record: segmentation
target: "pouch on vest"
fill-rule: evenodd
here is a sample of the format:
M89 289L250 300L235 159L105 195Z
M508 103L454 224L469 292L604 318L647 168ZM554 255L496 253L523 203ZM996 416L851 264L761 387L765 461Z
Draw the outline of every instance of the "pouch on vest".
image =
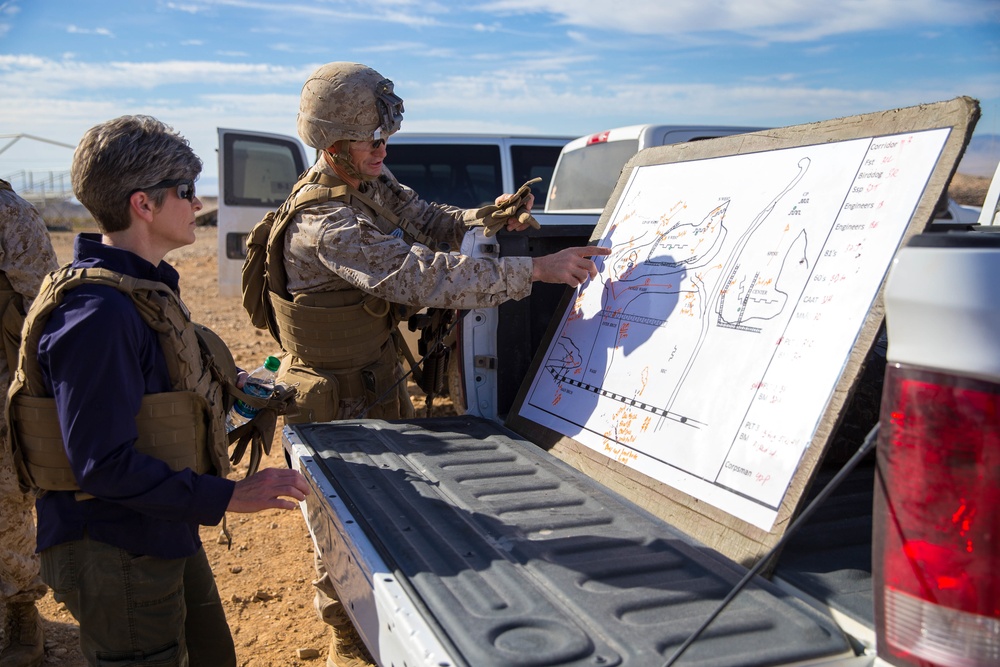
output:
M268 330L275 341L281 344L281 339L270 298L272 292L290 301L292 297L286 289L287 279L284 269L283 247L285 229L298 212L307 207L335 199L346 199L349 195L349 187L338 179L310 169L293 187L289 197L276 211L270 211L256 224L247 237L247 253L241 273L242 303L254 327ZM318 183L324 187L302 189L306 185Z
M254 327L261 329L268 329L274 339L279 341L279 336L273 308L268 294L267 259L267 243L273 227L275 211L269 211L260 222L255 225L246 240L247 254L243 265L241 277L242 287L242 303Z
M297 415L285 415L285 424L333 421L338 418L340 396L338 380L332 371L326 371L292 363L286 358L279 370L278 381L296 387L298 391L296 398Z
M241 273L242 303L255 327L268 330L276 342L287 350L281 338L274 307L270 299L273 294L291 303L294 299L287 289L287 278L284 268L284 236L287 226L298 213L308 207L336 200L366 209L373 217L382 217L403 232L404 238L432 247L438 245L410 221L400 218L387 208L335 177L311 168L293 187L289 196L277 210L268 212L261 221L256 224L247 237L247 253ZM305 188L308 184L321 187ZM391 179L383 178L386 183L391 183Z
M214 376L224 389L221 395L224 402L224 411L227 415L236 401L241 400L258 410L251 420L228 433L228 442L233 448L229 461L235 466L241 461L246 451L251 450L247 476L254 474L258 469L263 456L270 454L273 437L278 415L287 415L295 412L296 388L278 384L270 396L263 398L248 394L236 385L238 369L227 345L215 332L201 324L193 323L194 328Z
M203 396L188 390L144 395L136 419L138 435L135 445L136 450L164 461L175 471L189 468L200 474L211 472L214 468L206 448L197 446L206 439L209 426L205 421L212 415ZM9 407L10 436L20 484L23 491L36 493L40 490L70 491L80 490L65 452L54 400L47 397L39 397L18 393Z

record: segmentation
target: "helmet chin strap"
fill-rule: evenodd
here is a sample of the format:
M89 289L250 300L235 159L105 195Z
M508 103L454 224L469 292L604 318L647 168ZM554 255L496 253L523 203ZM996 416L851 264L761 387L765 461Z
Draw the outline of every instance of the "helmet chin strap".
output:
M345 140L337 141L333 146L334 150L327 149L323 151L324 156L328 164L338 175L345 176L353 180L364 182L376 180L377 177L370 176L360 173L351 161L349 155L349 141Z

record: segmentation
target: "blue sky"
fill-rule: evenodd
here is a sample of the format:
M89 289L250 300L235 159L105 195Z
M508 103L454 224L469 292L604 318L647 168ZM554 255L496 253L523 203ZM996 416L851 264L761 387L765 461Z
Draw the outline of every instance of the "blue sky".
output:
M245 0L75 0L0 0L0 150L10 141L2 136L23 133L74 145L87 127L125 113L154 114L184 134L204 161L203 192L210 195L216 183L216 128L222 126L294 134L299 90L307 75L321 64L338 59L366 63L393 80L406 108L403 131L505 132L578 136L622 125L651 122L784 126L965 96L979 98L983 112L970 153L959 171L989 176L1000 154L1000 0L461 0L301 0L288 2ZM71 160L71 149L22 139L0 154L0 178L19 170L66 170Z

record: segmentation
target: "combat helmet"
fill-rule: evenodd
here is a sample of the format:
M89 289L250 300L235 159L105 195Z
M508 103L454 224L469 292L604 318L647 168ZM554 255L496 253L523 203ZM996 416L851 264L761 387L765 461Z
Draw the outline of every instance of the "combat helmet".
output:
M307 145L323 151L340 140L361 141L385 138L399 130L403 113L403 100L393 93L393 83L370 67L351 62L333 62L322 66L310 75L301 91L297 128L299 135Z

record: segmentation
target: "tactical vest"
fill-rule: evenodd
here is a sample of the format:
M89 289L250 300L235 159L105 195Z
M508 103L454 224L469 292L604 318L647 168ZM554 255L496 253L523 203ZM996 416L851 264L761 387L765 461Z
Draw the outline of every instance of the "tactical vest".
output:
M393 335L398 319L389 302L356 288L331 292L291 295L287 289L287 275L284 268L284 241L286 228L297 213L310 206L331 201L340 201L364 211L374 220L380 218L401 229L409 242L433 243L425 234L364 194L335 177L311 168L296 184L284 204L255 227L247 239L248 255L243 274L244 305L256 326L269 329L275 339L292 357L283 363L278 376L280 382L297 386L298 415L285 417L288 423L322 421L343 418L337 407L344 399L357 399L369 407L367 417L394 418L412 413L405 387L400 391L392 391L399 362ZM262 250L266 250L266 266L262 286L259 265L254 266Z
M12 378L7 409L14 460L22 490L38 493L50 490L70 491L79 489L65 452L54 399L46 394L37 357L38 344L50 315L69 291L83 285L103 285L115 288L131 297L140 316L156 332L164 354L173 391L144 395L136 422L139 436L135 444L137 450L166 462L174 471L189 468L200 474L209 473L226 476L230 469L225 428L225 415L228 403L224 380L202 336L215 336L203 326L192 323L187 309L176 293L163 283L139 279L101 268L74 269L67 265L46 277L27 315L17 369Z

